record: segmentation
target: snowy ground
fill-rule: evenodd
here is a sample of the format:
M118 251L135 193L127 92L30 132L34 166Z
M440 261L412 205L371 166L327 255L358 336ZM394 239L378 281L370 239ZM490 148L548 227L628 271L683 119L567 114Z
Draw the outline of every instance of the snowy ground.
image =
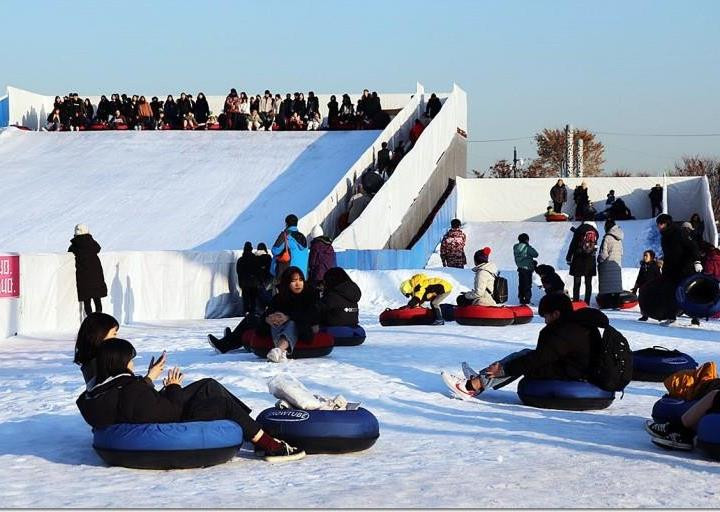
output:
M519 404L514 384L471 403L448 398L438 372L456 369L464 359L479 367L514 350L534 345L542 321L503 328L460 326L451 322L441 327L379 327L376 315L387 305L400 305L395 286L411 272L351 272L364 291L362 322L369 336L361 347L337 347L329 357L273 365L244 352L216 356L206 344L206 332L219 333L237 320L202 320L124 325L119 332L139 349L138 368L166 348L171 363L182 366L189 381L210 376L217 378L259 412L274 402L265 385L268 377L287 370L317 392L359 400L379 418L381 433L377 444L365 452L343 455L314 455L294 464L272 465L256 459L246 450L230 463L206 469L158 472L106 467L91 448L91 433L73 404L83 387L80 372L72 363L73 333L39 333L0 341L0 506L6 507L386 507L720 507L720 495L716 488L720 465L694 453L664 452L650 443L642 427L655 400L663 394L662 384L632 383L607 411L569 412L534 409ZM625 333L634 349L660 344L686 351L700 361L719 359L720 322L704 323L702 328L672 327L637 323L637 311L610 312L613 325ZM468 270L445 273L458 287L469 285L473 276Z
M8 129L0 131L0 166L2 170L4 198L0 207L0 224L11 227L0 231L0 250L19 252L61 252L66 250L75 223L87 223L104 250L166 250L193 249L212 251L242 247L244 240L272 242L287 213L293 212L300 217L315 208L378 135L378 131L324 132L220 132L186 131L164 132L81 132L45 133Z

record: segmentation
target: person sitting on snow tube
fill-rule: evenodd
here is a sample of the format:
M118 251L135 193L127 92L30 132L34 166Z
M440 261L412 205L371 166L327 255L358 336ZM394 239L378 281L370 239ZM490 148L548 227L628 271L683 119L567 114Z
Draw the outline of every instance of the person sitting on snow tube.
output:
M498 273L497 266L493 263L488 261L491 250L488 246L475 252L474 257L475 266L472 270L475 274L473 290L463 293L457 297L457 302L458 306L480 305L483 306L497 306L497 303L493 297L495 279Z
M539 302L538 313L545 318L546 326L540 331L536 349L524 349L510 354L499 361L494 362L478 373L463 362L463 378L446 372L441 373L444 382L455 395L464 399L474 397L489 388L498 389L523 375L531 379L556 380L587 380L591 374L591 357L592 347L597 346L601 340L599 328L608 326L608 317L598 309L586 308L573 312L572 303L569 297L563 294L547 294Z
M357 326L359 309L358 304L361 297L361 291L357 284L352 280L345 270L339 267L334 267L327 270L324 276L324 288L319 306L320 310L320 323L324 326Z
M416 274L409 279L401 283L400 290L402 294L410 299L408 303L405 307L411 308L420 307L423 302L430 301L435 316L435 320L432 325L443 325L444 321L440 305L452 290L452 285L444 279L434 277L430 277L424 274Z
M158 365L152 367L147 377L140 377L133 374L136 351L131 343L123 339L113 338L102 343L97 352L96 363L98 384L82 393L76 403L85 421L94 428L103 428L116 424L169 423L228 419L235 422L242 428L244 438L265 451L265 459L269 461L296 460L305 456L305 452L289 445L285 442L268 436L249 415L251 409L214 379L202 379L182 388L183 375L177 367L169 370L162 390L157 392L152 381L161 375L163 369Z
M272 299L264 314L258 331L261 336L271 336L275 347L268 352L267 357L270 362L287 362L287 352L292 352L298 341L309 342L319 330L320 317L316 294L306 283L304 274L300 268L292 266L283 271L278 288L278 292Z

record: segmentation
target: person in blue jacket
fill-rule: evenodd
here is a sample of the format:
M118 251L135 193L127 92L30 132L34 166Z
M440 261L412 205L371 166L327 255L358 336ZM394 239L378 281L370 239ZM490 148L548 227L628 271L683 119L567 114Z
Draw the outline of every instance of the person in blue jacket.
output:
M276 283L286 269L292 266L297 267L302 271L304 275L307 275L309 255L308 243L305 235L300 232L297 227L298 217L293 214L289 214L285 219L285 229L280 233L271 249L273 257L271 264L270 272L274 276ZM289 254L289 260L286 259L286 247Z

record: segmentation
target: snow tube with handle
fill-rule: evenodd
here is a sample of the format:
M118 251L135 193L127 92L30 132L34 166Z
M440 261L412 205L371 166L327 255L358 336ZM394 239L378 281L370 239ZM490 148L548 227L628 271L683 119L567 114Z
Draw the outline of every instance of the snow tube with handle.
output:
M215 420L177 423L120 424L93 430L94 436L93 447L108 465L132 468L165 470L170 469L184 469L211 466L226 462L233 458L243 443L243 431L237 423L229 420Z
M519 382L517 392L522 402L526 405L540 408L570 410L593 410L604 409L610 406L616 394L604 390L588 382L580 381L550 380L530 379L526 377Z
M572 303L573 311L577 311L581 309L588 308L588 304L581 300L577 300L579 301L572 301Z
M561 213L552 213L554 214L546 215L544 219L548 222L564 222L569 220L569 216L567 214Z
M671 397L666 394L653 405L652 413L652 417L654 421L661 423L677 420L693 405L698 401L694 400L685 400Z
M720 414L712 413L704 416L699 422L697 432L697 446L710 457L714 459L720 459Z
M466 325L489 326L505 326L510 325L516 320L512 308L501 306L490 306L470 305L468 306L457 306L455 309L455 321L459 324Z
M532 310L529 306L525 305L517 305L515 306L505 306L513 312L514 318L513 324L515 325L531 323L534 315Z
M308 453L343 453L364 450L372 446L379 437L379 424L374 415L365 409L332 411L320 410L281 409L273 407L263 411L258 415L257 420L264 430L271 435L303 449Z
M435 316L432 310L427 308L419 307L416 308L387 309L380 314L379 321L382 326L422 325L428 325L433 323Z
M108 130L108 124L96 123L90 126L89 130L96 131L104 131Z
M597 304L600 309L630 309L636 307L638 304L638 297L633 293L629 291L622 291L617 298L613 298L611 294L596 294L596 300Z
M323 357L331 353L334 345L334 340L332 335L322 332L318 332L310 342L298 341L292 353L287 354L288 358L293 359ZM250 350L259 357L265 358L274 345L271 338L260 335L253 329L250 341Z
M720 282L711 275L703 274L694 274L683 281L677 288L675 297L679 308L683 310L688 316L706 318L712 317L720 311Z
M663 320L676 317L678 312L677 302L675 296L676 287L670 282L663 278L659 278L651 281L642 286L639 290L639 303L641 311L649 317L658 320Z
M633 352L633 375L632 380L638 381L657 382L662 382L670 375L678 371L697 368L697 363L692 357L677 350L670 350L664 347L655 346Z
M356 346L362 344L366 338L365 330L360 326L321 326L320 331L325 332L334 337L334 346Z

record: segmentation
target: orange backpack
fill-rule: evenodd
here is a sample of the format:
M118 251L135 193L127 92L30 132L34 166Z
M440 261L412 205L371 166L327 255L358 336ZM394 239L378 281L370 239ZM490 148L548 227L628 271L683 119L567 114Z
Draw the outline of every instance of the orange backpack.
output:
M670 397L688 400L694 399L701 385L706 382L717 378L717 368L715 362L706 362L696 369L679 371L671 375L664 380L664 384Z
M291 260L291 256L289 248L287 232L284 232L284 250L276 258L278 263L289 263Z

